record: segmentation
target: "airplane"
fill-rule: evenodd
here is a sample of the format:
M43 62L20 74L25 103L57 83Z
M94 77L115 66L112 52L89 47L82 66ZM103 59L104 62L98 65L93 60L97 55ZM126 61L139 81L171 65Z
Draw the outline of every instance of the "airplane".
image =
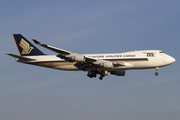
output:
M10 53L5 53L8 55L15 58L17 62L44 67L61 70L72 71L83 71L87 72L87 76L91 78L95 78L98 74L100 75L99 79L102 80L104 76L108 76L108 74L119 76L125 76L125 71L127 70L140 69L150 69L155 68L156 70L155 74L157 77L159 68L162 67L169 65L175 62L174 58L166 54L160 50L143 50L135 51L120 53L98 54L79 54L68 51L54 47L49 45L43 44L38 41L34 39L31 40L37 45L41 46L57 53L57 55L49 55L45 54L37 48L23 36L20 34L15 34L11 35L13 36L15 43L19 53L19 55L12 54Z

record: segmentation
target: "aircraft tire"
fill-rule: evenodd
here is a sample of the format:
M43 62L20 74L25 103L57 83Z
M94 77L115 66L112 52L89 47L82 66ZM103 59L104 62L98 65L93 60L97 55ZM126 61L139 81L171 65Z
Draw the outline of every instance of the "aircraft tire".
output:
M100 80L104 79L102 78L104 77L99 77Z
M158 72L155 72L155 75L158 76Z

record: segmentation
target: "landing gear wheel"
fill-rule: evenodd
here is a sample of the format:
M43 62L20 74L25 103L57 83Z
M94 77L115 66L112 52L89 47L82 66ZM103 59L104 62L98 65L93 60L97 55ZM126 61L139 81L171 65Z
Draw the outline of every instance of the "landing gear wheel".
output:
M155 75L158 76L158 72L155 72Z
M93 77L97 78L95 77L97 77L96 73Z
M88 72L87 76L91 78L93 78L94 76L94 78L98 75L96 73L92 72Z
M99 79L102 80L105 75L104 74L100 74L100 75Z
M158 76L158 73L159 67L156 67L156 70L155 75Z
M102 78L104 77L99 77L100 80L104 79Z

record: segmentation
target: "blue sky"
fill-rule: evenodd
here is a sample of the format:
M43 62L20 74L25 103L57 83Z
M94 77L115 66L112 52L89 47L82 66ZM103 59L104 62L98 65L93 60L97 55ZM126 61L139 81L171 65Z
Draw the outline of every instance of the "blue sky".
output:
M180 110L180 97L179 60L180 18L180 2L177 0L153 0L149 1L137 0L123 0L119 1L115 0L110 1L106 0L102 1L98 0L85 1L81 0L74 1L70 0L65 1L55 0L51 1L27 0L17 0L11 1L5 0L1 0L0 9L1 20L0 21L1 42L0 47L0 57L1 61L0 68L0 118L4 120L16 120L23 119L30 120L34 119L43 120L55 120L59 119L64 120L74 119L83 120L102 119L107 120L112 119L135 120L145 119L148 120L176 120L180 118L179 112ZM35 39L47 44L78 53L117 53L135 50L154 49L162 50L166 53L176 58L176 62L169 66L160 69L158 77L154 76L155 69L149 70L138 70L126 71L126 77L119 77L110 75L102 81L95 79L91 79L87 77L85 72L71 72L61 71L44 68L17 63L14 59L6 55L7 52L19 54L13 41L12 34L20 33L30 40ZM37 47L47 54L56 54L54 52L41 48Z

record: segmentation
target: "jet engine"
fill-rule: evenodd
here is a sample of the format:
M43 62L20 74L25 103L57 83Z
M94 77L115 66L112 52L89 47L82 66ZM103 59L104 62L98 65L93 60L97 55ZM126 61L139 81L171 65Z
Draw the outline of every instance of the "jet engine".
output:
M125 76L125 70L120 70L122 71L113 71L109 72L113 75L120 76Z
M85 56L81 55L77 55L72 57L71 56L71 60L77 62L85 62L86 58L85 60Z
M112 62L103 62L105 63L101 63L100 66L106 68L113 68L114 66Z

